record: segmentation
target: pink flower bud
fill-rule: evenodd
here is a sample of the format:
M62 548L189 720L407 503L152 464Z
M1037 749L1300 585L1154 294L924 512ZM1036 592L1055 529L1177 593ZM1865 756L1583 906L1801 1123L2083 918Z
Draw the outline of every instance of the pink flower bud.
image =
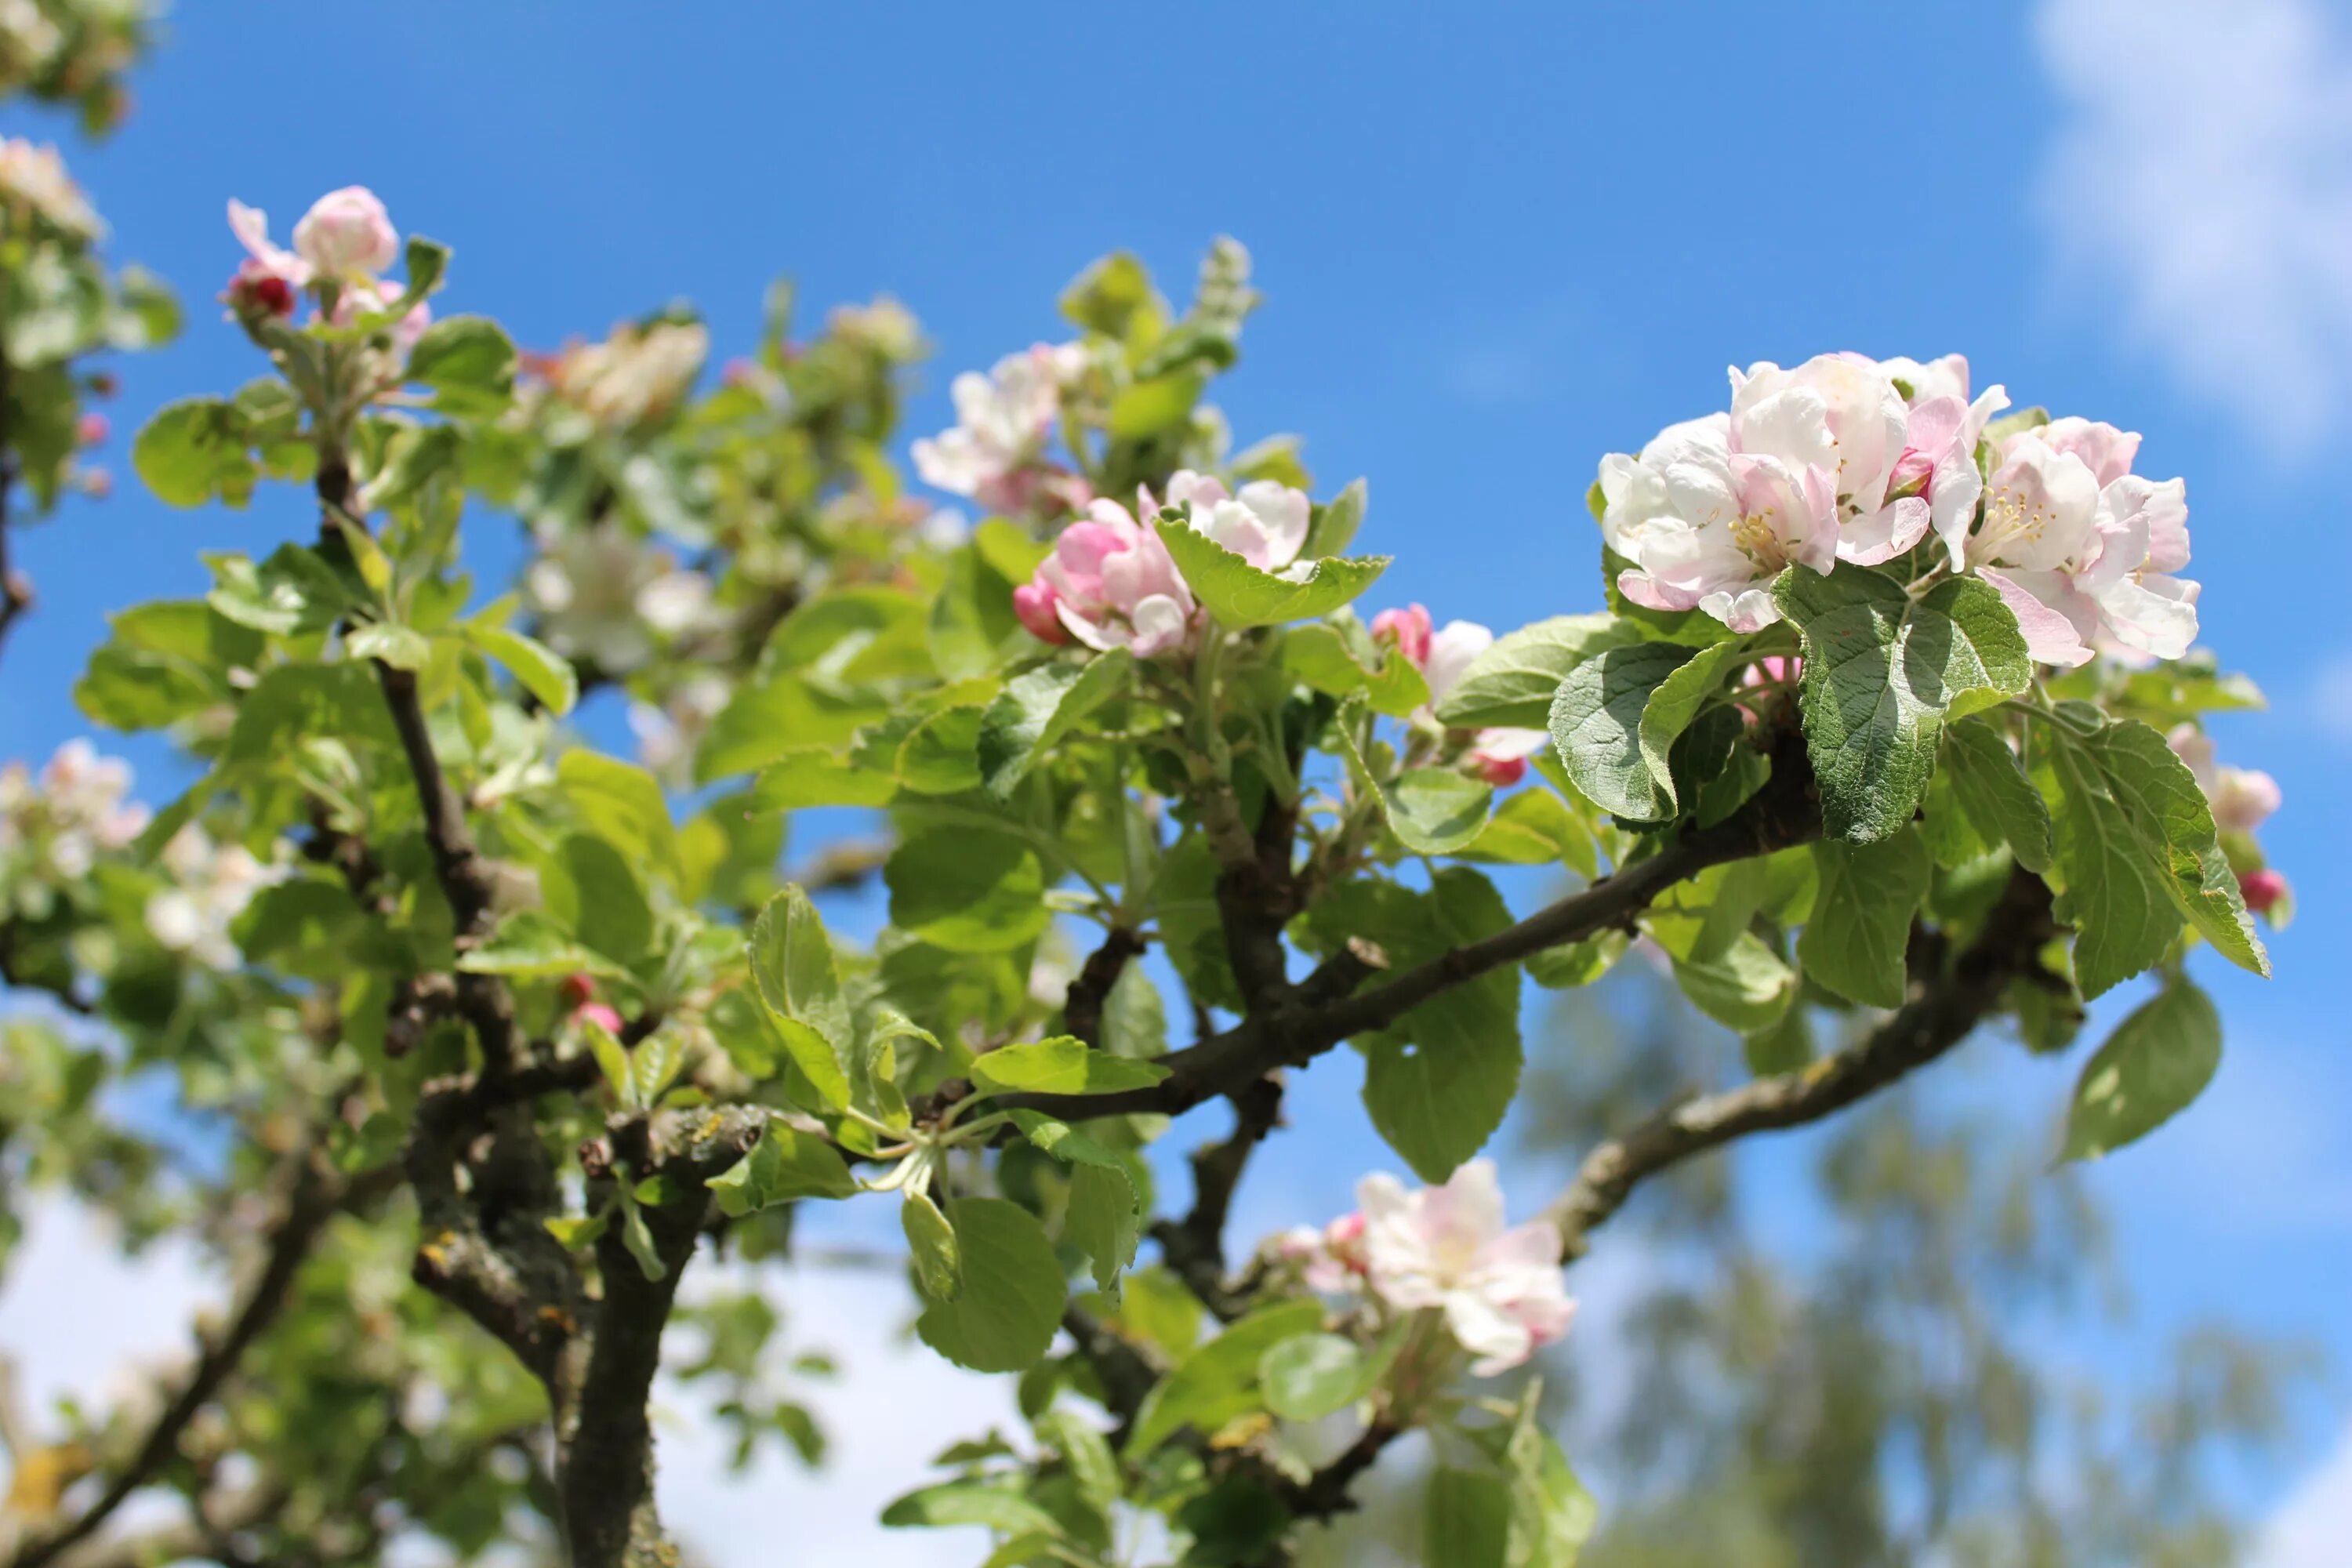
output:
M1060 620L1057 610L1058 598L1051 585L1042 582L1034 582L1015 587L1012 597L1016 615L1025 627L1039 639L1055 645L1067 645L1074 640Z
M1915 447L1906 447L1898 458L1889 476L1887 497L1888 500L1926 494L1936 463L1932 456Z
M2283 875L2273 870L2263 869L2241 874L2239 880L2242 899L2250 910L2258 914L2267 914L2288 895L2288 884Z
M623 1029L623 1021L617 1011L608 1005L599 1002L592 1002L573 1010L572 1018L581 1023L595 1023L610 1034L617 1036Z
M77 426L77 439L81 446L94 446L106 442L110 433L110 425L104 414L89 412L81 416Z
M1524 777L1528 764L1523 757L1497 758L1473 753L1479 776L1495 788L1506 788L1517 784Z
M104 500L110 496L113 487L113 480L110 470L100 468L85 470L79 478L80 489L92 499Z
M224 297L236 313L244 317L289 317L295 307L294 285L262 261L250 258L241 264L230 282Z
M320 274L346 279L378 273L389 268L398 255L399 240L382 202L368 188L353 185L336 190L320 198L294 228L294 252Z
M1414 603L1405 608L1381 611L1373 619L1370 631L1375 643L1391 642L1414 666L1426 668L1432 645L1433 624L1430 612L1422 604Z

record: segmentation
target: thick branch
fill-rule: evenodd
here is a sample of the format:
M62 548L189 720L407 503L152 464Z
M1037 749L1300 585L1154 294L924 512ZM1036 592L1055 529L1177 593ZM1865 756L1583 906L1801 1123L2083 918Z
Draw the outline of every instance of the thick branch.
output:
M741 1107L716 1112L671 1112L619 1122L611 1133L614 1159L631 1181L665 1174L681 1190L670 1202L641 1210L662 1269L652 1279L626 1245L620 1224L610 1226L596 1245L604 1298L595 1310L592 1352L569 1408L559 1407L560 1489L563 1522L574 1568L651 1568L676 1561L663 1538L653 1494L653 1445L647 1404L677 1289L709 1207L704 1183L736 1162L760 1138L767 1112ZM607 1172L591 1199L608 1194L614 1177Z
M1797 1072L1781 1074L1667 1109L1591 1152L1570 1187L1545 1214L1561 1232L1566 1257L1584 1252L1589 1232L1616 1213L1640 1182L1696 1155L1755 1132L1790 1128L1823 1119L1927 1065L1951 1049L1999 1007L2011 983L2032 971L2039 950L2056 934L2048 890L2039 879L2019 868L1980 936L1948 970L1916 984L1913 997L1863 1040Z
M1066 991L1064 1026L1067 1033L1093 1047L1100 1047L1104 1010L1110 992L1130 962L1144 952L1147 944L1137 933L1121 926L1108 931L1101 944L1089 955Z
M1178 1114L1213 1098L1236 1092L1277 1068L1302 1066L1350 1037L1384 1027L1412 1008L1471 980L1548 948L1626 926L1670 887L1711 867L1805 842L1819 831L1818 807L1801 739L1791 734L1777 748L1770 782L1739 811L1715 826L1689 832L1654 854L1492 936L1454 948L1372 989L1348 994L1345 988L1377 971L1371 959L1356 947L1343 951L1297 986L1285 986L1233 1028L1160 1059L1170 1076L1148 1089L1098 1096L1009 1096L1000 1103L1074 1120L1132 1113Z

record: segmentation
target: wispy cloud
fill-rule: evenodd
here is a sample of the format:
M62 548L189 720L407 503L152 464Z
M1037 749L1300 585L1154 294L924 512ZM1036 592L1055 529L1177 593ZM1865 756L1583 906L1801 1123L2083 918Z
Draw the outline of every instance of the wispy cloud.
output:
M2341 1568L2346 1561L2347 1542L2352 1542L2352 1428L2347 1428L2332 1455L2298 1485L2260 1531L2249 1561L2249 1568Z
M2038 199L2072 285L2120 297L2131 345L2166 366L2190 393L2223 405L2279 450L2305 450L2352 416L2352 41L2322 0L2040 0L2034 29L2041 59L2067 109L2040 174Z

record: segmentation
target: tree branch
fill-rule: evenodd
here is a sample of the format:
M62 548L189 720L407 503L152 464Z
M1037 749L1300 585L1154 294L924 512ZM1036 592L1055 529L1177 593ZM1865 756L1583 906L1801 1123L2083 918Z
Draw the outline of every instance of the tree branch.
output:
M43 1568L90 1536L137 1490L150 1483L178 1455L180 1439L192 1419L216 1395L250 1347L284 1308L297 1276L329 1218L340 1210L380 1194L390 1184L380 1175L344 1184L320 1172L315 1142L307 1140L280 1170L279 1215L265 1237L262 1266L241 1292L226 1331L201 1347L195 1363L176 1394L152 1421L131 1458L87 1508L62 1527L23 1542L10 1561L10 1568Z
M1580 1256L1589 1232L1616 1213L1640 1182L1685 1160L1755 1132L1789 1128L1821 1120L1925 1066L1954 1047L1999 1006L2010 983L2033 971L2040 949L2058 933L2046 885L2021 867L2013 874L1983 933L1949 969L1916 983L1912 997L1863 1040L1797 1072L1781 1074L1670 1107L1591 1152L1569 1188L1544 1215L1561 1232L1565 1257Z
M1300 984L1261 995L1258 1005L1236 1026L1160 1059L1170 1076L1147 1089L1093 1096L1033 1094L1004 1097L1004 1108L1034 1109L1068 1121L1135 1113L1179 1114L1217 1096L1235 1093L1277 1068L1303 1066L1349 1037L1385 1026L1417 1005L1479 976L1551 947L1624 926L1670 887L1715 866L1808 841L1819 832L1818 803L1801 738L1790 731L1774 749L1771 778L1757 795L1721 824L1686 833L1654 854L1492 936L1456 947L1370 990L1348 992L1378 966L1358 945L1344 949Z
M1147 950L1145 941L1134 931L1116 926L1108 931L1101 944L1087 958L1066 991L1064 1026L1067 1033L1092 1047L1100 1047L1104 1010L1109 993L1130 962Z
M1189 1158L1195 1182L1194 1205L1181 1221L1157 1221L1150 1230L1170 1266L1218 1320L1231 1322L1247 1308L1246 1292L1229 1288L1223 1237L1234 1194L1250 1156L1279 1123L1283 1090L1277 1079L1268 1078L1255 1081L1233 1097L1236 1121L1229 1137L1197 1149Z

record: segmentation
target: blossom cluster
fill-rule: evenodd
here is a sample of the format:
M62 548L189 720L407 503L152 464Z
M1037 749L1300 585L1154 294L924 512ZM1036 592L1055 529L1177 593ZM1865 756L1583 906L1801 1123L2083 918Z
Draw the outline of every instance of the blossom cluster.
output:
M1385 1173L1365 1176L1358 1184L1359 1208L1321 1228L1299 1227L1276 1240L1273 1252L1310 1289L1321 1294L1361 1298L1390 1317L1429 1310L1439 1313L1455 1342L1475 1357L1473 1374L1492 1377L1523 1363L1538 1349L1566 1334L1577 1305L1565 1292L1559 1231L1541 1220L1507 1228L1501 1188L1493 1162L1479 1159L1460 1166L1443 1186L1409 1191Z
M1083 481L1051 466L1045 458L1063 409L1064 394L1087 369L1087 351L1082 342L1040 344L1001 359L990 373L963 372L950 385L958 424L935 437L916 440L910 449L914 463L924 482L1006 514L1025 514L1054 495L1076 507L1088 500Z
M1493 643L1496 635L1485 625L1456 619L1437 629L1426 606L1414 602L1402 609L1385 610L1374 616L1370 630L1376 646L1391 647L1423 672L1433 707L1450 693L1474 660ZM1473 770L1496 787L1507 787L1525 777L1528 758L1541 750L1549 738L1543 731L1492 726L1474 732L1465 755ZM1431 709L1423 709L1418 717L1433 725L1436 721Z
M2105 651L2137 659L2180 657L2196 638L2198 584L2176 575L2189 560L2183 482L2134 474L2140 437L2084 418L1991 423L2009 400L1999 385L1971 397L1969 364L1959 354L1927 363L1833 353L1789 370L1766 362L1732 374L1729 411L1667 427L1636 455L1611 454L1600 465L1601 526L1610 549L1627 562L1617 586L1634 604L1662 610L1700 610L1741 633L1779 619L1769 583L1790 565L1827 574L1840 562L1880 566L1934 539L1926 573L1975 574L1997 591L2016 615L2035 659L2073 668Z
M89 242L103 237L104 225L77 183L70 176L56 146L19 138L0 139L0 233L19 234L38 224L75 241Z
M233 199L227 205L229 226L248 255L231 279L224 296L235 315L249 321L291 317L300 293L312 289L334 293L329 324L341 329L358 325L364 315L396 305L405 295L404 285L380 277L400 256L401 240L382 201L367 187L348 185L319 198L294 227L291 251L270 240L266 213ZM429 307L420 300L390 326L394 358L403 361L432 321Z
M670 640L714 626L719 621L708 575L679 566L669 552L610 525L552 534L541 542L541 553L522 574L522 599L536 617L535 634L557 651L609 675L626 674L641 666Z
M100 756L88 741L78 737L62 744L36 775L20 762L0 767L0 865L8 865L18 877L73 881L89 874L102 853L122 849L137 838L151 819L147 807L128 798L133 775L121 759Z
M238 843L216 841L200 826L191 823L175 833L161 850L159 859L171 882L148 899L143 916L150 932L161 946L207 968L225 970L235 967L240 958L228 929L262 888L283 879L285 868L262 862Z
M1163 507L1148 488L1140 488L1136 512L1109 499L1092 500L1083 519L1066 527L1029 583L1014 589L1013 607L1024 626L1044 641L1104 649L1125 647L1140 658L1188 647L1201 618L1197 603L1151 523ZM1232 493L1216 477L1184 469L1168 481L1166 506L1184 509L1192 527L1262 571L1279 574L1293 569L1305 544L1311 519L1311 500L1301 491L1270 480L1251 481Z
M709 330L699 322L656 321L646 326L619 325L602 342L568 344L557 353L524 356L526 395L535 387L577 408L598 426L624 431L661 419L677 408L692 388L709 355Z

